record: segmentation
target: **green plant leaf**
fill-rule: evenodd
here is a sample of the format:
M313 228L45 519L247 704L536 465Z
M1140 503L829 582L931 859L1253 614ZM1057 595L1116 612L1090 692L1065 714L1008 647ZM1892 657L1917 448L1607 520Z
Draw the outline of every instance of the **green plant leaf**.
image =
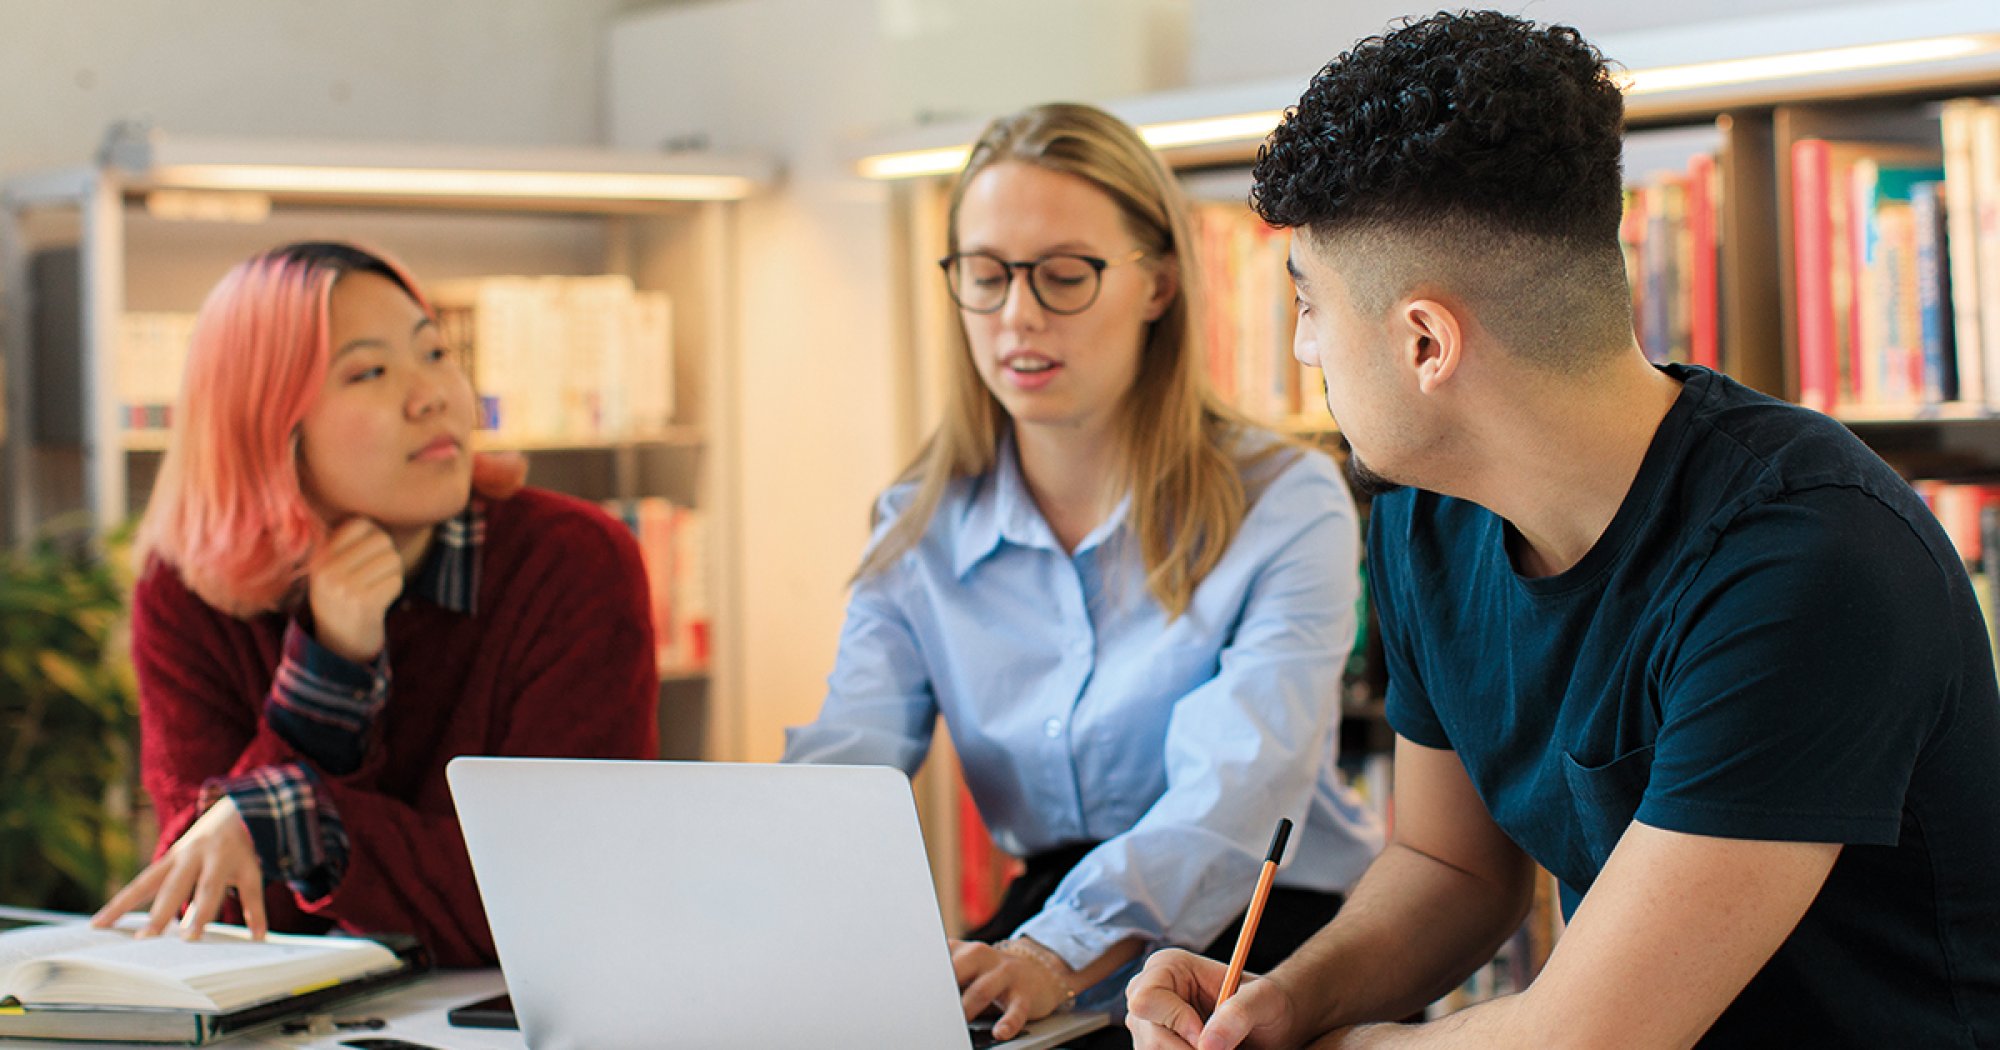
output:
M52 533L25 550L0 550L0 762L9 762L7 775L0 778L0 902L77 907L96 899L138 867L129 806L135 780L137 689L129 658L127 619L129 580L109 558L118 558L119 536L98 544L76 530L58 540ZM12 745L25 739L32 744L18 753Z

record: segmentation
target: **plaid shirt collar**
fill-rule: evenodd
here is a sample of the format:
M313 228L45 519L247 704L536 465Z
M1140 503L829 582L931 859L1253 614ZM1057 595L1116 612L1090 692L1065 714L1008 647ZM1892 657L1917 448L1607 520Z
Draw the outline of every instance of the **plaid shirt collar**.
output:
M481 554L485 532L484 502L475 498L462 512L437 525L431 547L412 585L412 593L446 609L466 615L475 615L480 576Z

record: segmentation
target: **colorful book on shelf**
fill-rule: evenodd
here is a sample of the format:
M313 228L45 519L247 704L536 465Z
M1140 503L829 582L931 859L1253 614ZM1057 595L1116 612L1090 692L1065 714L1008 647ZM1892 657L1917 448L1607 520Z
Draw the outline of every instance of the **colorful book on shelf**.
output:
M1979 218L1972 144L1974 125L1991 104L1975 99L1948 100L1941 109L1940 120L1945 178L1945 216L1953 342L1960 399L1975 404L1988 404L2000 395L2000 373L1989 365L1981 329L1982 319L1979 248ZM1984 311L2000 314L2000 306ZM1990 351L2000 357L2000 346Z
M1971 283L1976 289L1978 342L1986 377L1986 406L2000 409L2000 105L1989 101L1970 109L1967 150L1970 177L1976 262L1976 270Z
M998 848L983 821L968 788L960 777L956 786L958 835L960 855L959 874L960 912L968 930L983 924L996 915L1007 886L1018 871L1018 863Z
M1989 508L2000 507L2000 483L1986 480L1958 480L1920 479L1912 482L1913 487L1938 520L1963 561L1969 566L1977 567L1996 553L1988 548L1990 539L1983 526Z
M1916 311L1923 400L1933 405L1961 398L1951 288L1951 270L1948 250L1947 195L1945 184L1933 181L1912 186L1911 215L1913 225Z
M211 925L200 941L188 942L172 935L140 940L132 935L133 920L114 930L93 929L76 916L64 921L33 923L0 933L0 1038L62 1039L79 1041L199 1045L278 1022L410 979L428 969L428 955L412 938L371 939L273 934L256 942L240 927Z
M1793 348L1802 404L1827 412L1855 404L1887 402L1890 390L1910 390L1897 404L1905 409L1920 399L1921 382L1911 389L1909 377L1917 372L1906 359L1896 358L1902 370L1891 384L1886 346L1892 294L1915 269L1910 261L1892 264L1880 234L1878 217L1883 201L1898 201L1907 209L1910 185L1923 173L1937 179L1937 150L1902 144L1838 141L1808 137L1793 144L1789 160L1792 181L1794 278L1797 345ZM1906 216L1890 221L1907 231L1912 228ZM1920 356L1913 340L1907 356Z
M1687 232L1686 183L1682 177L1660 176L1640 190L1647 196L1646 219L1640 253L1645 288L1644 311L1640 318L1641 344L1653 361L1688 361L1688 323L1685 261L1690 253L1683 251L1682 241Z
M2000 663L2000 618L2000 599L1996 599L1996 587L2000 587L2000 503L1989 501L1981 507L1979 519L1979 533L1981 540L1981 556L1978 573L1974 578L1976 595L1985 614L1990 644L1994 651L1996 663Z
M1194 209L1194 230L1201 278L1209 311L1203 323L1207 378L1216 393L1246 413L1273 423L1314 407L1317 380L1308 383L1291 354L1295 317L1294 293L1286 273L1289 233L1271 228L1241 206L1204 203Z
M658 661L663 671L678 673L706 669L710 660L710 618L707 584L706 526L703 514L697 509L680 506L658 496L607 502L604 510L624 522L636 538L647 575Z
M612 274L580 276L497 276L441 281L430 288L445 339L463 353L481 396L486 425L500 444L603 442L653 434L665 429L674 414L672 304L663 292L636 290L628 276Z
M1834 254L1839 240L1834 231L1829 142L1807 139L1794 144L1791 165L1794 229L1796 368L1800 404L1830 414L1839 400L1837 347L1840 335L1836 328L1838 307L1833 284L1838 263Z
M1640 343L1650 360L1688 362L1714 368L1721 367L1720 326L1720 183L1714 154L1699 151L1690 157L1684 168L1652 172L1643 182L1626 187L1619 235L1632 297L1634 326Z
M121 317L113 362L113 373L118 396L121 425L129 432L163 432L172 426L172 408L177 397L197 315L188 312L128 311Z
M1863 404L1912 413L1923 407L1921 349L1918 341L1915 231L1910 202L1917 186L1942 180L1943 174L1934 154L1926 164L1892 164L1872 155L1859 158L1852 169L1852 231L1856 239L1854 347L1851 357L1859 374Z
M1690 299L1689 350L1691 363L1713 369L1721 369L1720 336L1720 210L1722 187L1714 155L1701 152L1689 161L1687 209L1691 258L1688 270Z

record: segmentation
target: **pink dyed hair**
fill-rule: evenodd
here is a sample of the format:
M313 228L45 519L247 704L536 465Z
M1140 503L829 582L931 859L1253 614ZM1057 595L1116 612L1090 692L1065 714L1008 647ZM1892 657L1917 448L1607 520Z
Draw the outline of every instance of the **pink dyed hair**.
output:
M373 272L396 282L428 315L433 311L403 267L384 255L337 243L309 242L272 249L235 266L212 290L197 316L170 440L137 537L135 555L143 573L152 557L177 568L188 587L208 604L233 615L247 616L279 609L291 598L328 526L310 507L301 483L296 433L321 391L329 360L328 305L335 282L348 272Z

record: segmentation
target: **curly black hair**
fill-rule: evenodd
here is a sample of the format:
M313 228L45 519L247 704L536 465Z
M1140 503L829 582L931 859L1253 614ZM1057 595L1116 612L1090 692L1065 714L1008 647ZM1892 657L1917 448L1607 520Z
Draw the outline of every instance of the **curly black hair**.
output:
M1622 97L1599 51L1568 26L1540 26L1492 10L1436 14L1362 41L1323 68L1265 145L1255 165L1251 205L1273 226L1322 229L1382 223L1398 225L1446 216L1510 232L1560 239L1615 239L1620 217Z

